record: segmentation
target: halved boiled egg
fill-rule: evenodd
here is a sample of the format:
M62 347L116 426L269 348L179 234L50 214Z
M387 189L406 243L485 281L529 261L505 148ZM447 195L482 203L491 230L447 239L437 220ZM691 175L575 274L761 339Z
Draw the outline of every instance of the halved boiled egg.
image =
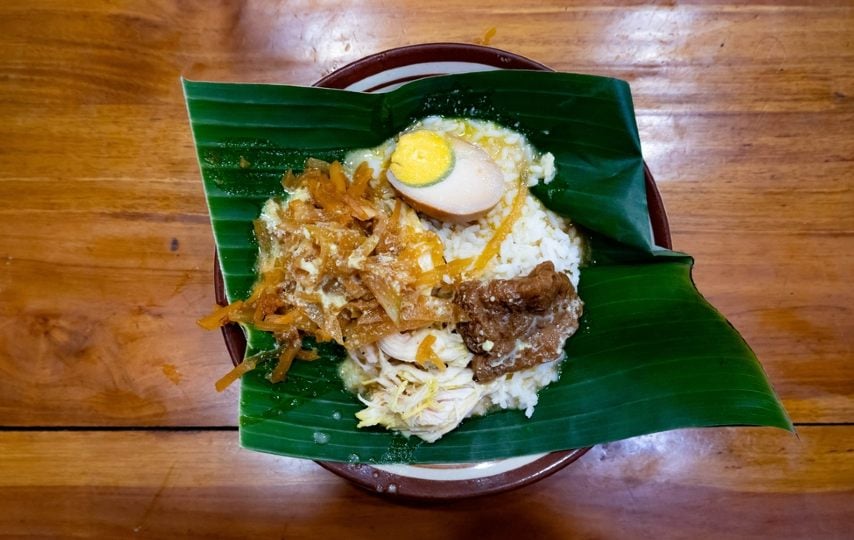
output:
M504 192L503 176L499 167L485 151L461 139L427 130L418 130L401 135L391 156L387 177L399 194L416 209L430 216L441 220L462 223L477 219L498 203Z

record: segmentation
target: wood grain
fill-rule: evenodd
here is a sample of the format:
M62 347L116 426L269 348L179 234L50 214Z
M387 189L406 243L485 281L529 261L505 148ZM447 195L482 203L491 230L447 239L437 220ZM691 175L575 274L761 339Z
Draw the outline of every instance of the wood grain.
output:
M352 486L307 461L280 458L237 449L233 432L129 433L5 433L0 436L0 530L10 535L113 537L141 536L162 538L189 535L211 538L336 538L346 529L348 538L404 537L409 538L518 538L523 531L533 538L843 538L854 502L854 428L850 427L801 428L799 438L778 430L741 429L687 430L648 436L595 448L576 464L543 481L514 493L438 506L398 505Z
M0 425L36 430L0 432L0 532L10 536L157 537L324 537L514 537L521 531L537 537L831 538L848 536L854 497L854 313L854 39L854 6L849 2L599 2L537 2L535 7L502 1L231 2L61 1L0 2L0 279ZM737 429L671 432L599 447L562 473L514 495L432 508L389 505L336 479L313 464L240 451L233 431L38 431L49 426L147 426L156 428L235 425L237 392L215 393L211 385L229 363L218 334L200 332L193 321L213 304L211 267L213 245L179 82L181 73L212 79L306 84L359 57L395 46L432 41L475 42L494 26L493 44L560 69L619 77L631 82L644 151L667 205L675 247L696 256L696 284L752 344L795 422L802 423L799 440L776 430Z

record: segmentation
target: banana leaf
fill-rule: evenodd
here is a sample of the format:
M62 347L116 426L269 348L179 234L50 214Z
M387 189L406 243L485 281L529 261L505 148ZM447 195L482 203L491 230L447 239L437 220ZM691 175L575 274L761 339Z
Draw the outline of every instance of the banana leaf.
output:
M265 365L242 378L240 404L240 441L247 448L284 455L332 461L431 463L486 460L580 447L676 428L733 425L771 426L791 430L792 425L752 351L736 331L698 292L691 278L692 258L654 246L644 188L643 161L629 88L624 81L576 74L515 71L497 71L420 79L385 95L280 85L232 84L184 81L185 94L228 301L245 297L256 277L254 268L257 252L251 224L268 196L285 196L279 180L287 169L300 170L306 158L341 159L349 149L375 146L424 116L435 114L493 120L524 133L538 149L555 154L557 178L532 190L550 209L570 217L590 238L590 261L583 270L579 292L586 305L580 329L568 342L560 379L540 392L540 402L530 420L519 411L502 411L470 419L434 444L404 438L379 428L357 429L354 415L362 404L344 389L335 371L344 354L338 346L322 345L320 361L295 364L285 383L270 384L265 377L272 365ZM247 327L248 354L257 354L275 345L268 335Z

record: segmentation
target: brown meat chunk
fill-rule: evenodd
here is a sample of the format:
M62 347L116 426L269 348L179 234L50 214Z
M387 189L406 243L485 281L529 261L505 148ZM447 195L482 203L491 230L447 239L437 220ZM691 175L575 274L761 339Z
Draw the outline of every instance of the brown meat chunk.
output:
M538 265L528 276L505 280L479 281L467 281L460 284L453 299L466 315L467 322L458 323L457 328L466 345L474 354L472 365L476 381L486 382L504 374L528 368L538 364L554 360L559 357L564 340L576 330L582 309L582 304L566 274L555 271L553 263L548 261Z

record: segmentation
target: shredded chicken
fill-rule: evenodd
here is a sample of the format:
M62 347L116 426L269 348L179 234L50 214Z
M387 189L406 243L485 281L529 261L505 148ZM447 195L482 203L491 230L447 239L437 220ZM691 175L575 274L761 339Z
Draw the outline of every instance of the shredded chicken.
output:
M374 178L371 170L363 163L349 179L339 164L309 160L306 170L298 176L288 173L282 180L289 197L286 201L269 200L255 224L255 233L260 247L259 278L247 300L234 302L199 321L203 327L211 329L230 322L244 323L274 334L280 346L280 360L272 375L273 382L283 380L291 363L304 357L300 353L300 334L311 334L321 341L333 340L352 351L373 343L385 336L426 327L438 323L456 323L459 318L459 310L452 302L451 295L424 277L437 267L446 268L441 241L436 234L424 228L412 208L396 198L384 177ZM419 364L445 368L440 358L428 347L422 351ZM223 383L232 381L250 369L244 365L223 378Z

